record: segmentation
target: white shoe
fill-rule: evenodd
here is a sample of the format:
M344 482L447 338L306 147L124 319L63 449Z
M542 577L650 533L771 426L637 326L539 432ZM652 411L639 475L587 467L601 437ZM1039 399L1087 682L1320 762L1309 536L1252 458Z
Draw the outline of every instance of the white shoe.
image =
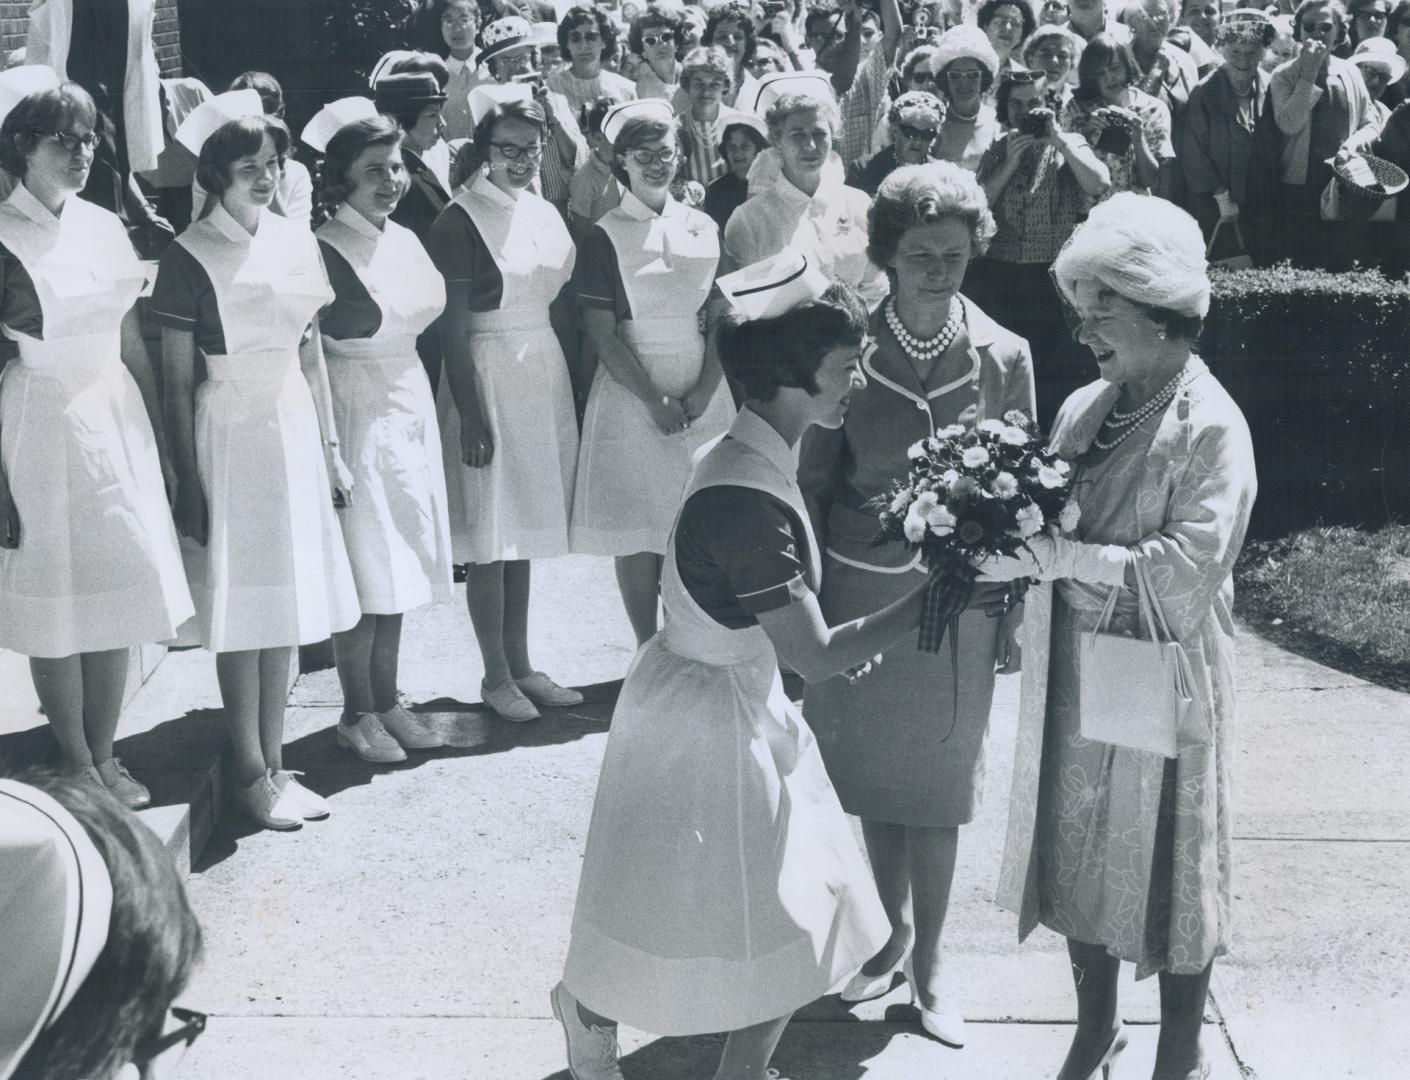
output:
M940 1007L936 1009L927 1009L919 992L912 957L908 957L904 968L914 1003L920 1011L922 1028L945 1046L955 1049L963 1048L966 1036L966 1024L960 1011L947 994L943 995Z
M289 831L302 827L302 813L293 801L286 797L274 780L272 773L267 770L260 778L247 787L236 786L234 790L234 800L241 809L258 823L267 828L280 831Z
M535 671L528 676L514 680L519 690L536 705L550 707L569 707L583 704L584 696L578 691L559 685L543 672Z
M404 749L428 749L444 746L444 738L423 721L410 712L399 698L391 709L375 714L385 731Z
M516 723L528 722L539 719L541 715L537 707L520 689L516 683L512 681L491 689L482 681L481 690L483 702L502 719Z
M405 752L397 742L384 728L375 714L367 712L358 714L356 724L350 726L339 721L336 727L336 739L338 744L348 749L367 762L377 764L395 763L407 760Z
M129 808L134 810L145 808L151 804L151 793L145 786L136 780L122 763L120 758L115 756L107 761L94 766L104 783L115 797Z
M291 770L279 770L272 773L274 782L291 805L298 808L304 820L323 820L330 816L331 808L326 800L300 783L298 779L304 773Z
M890 992L896 974L903 969L909 959L910 951L909 946L893 966L881 974L874 976L867 976L859 970L841 991L840 996L843 1001L850 1003L858 1003L872 1000L885 995Z
M551 992L551 1004L554 1015L563 1029L566 1041L569 1072L574 1080L625 1080L619 1066L619 1052L615 1028L584 1025L579 1014L577 1001L560 981Z

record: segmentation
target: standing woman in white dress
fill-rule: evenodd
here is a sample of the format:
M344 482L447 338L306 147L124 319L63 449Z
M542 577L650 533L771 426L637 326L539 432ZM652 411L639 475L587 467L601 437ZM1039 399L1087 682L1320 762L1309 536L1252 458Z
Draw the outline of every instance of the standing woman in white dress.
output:
M350 499L352 481L339 450L317 324L318 311L333 298L312 232L269 211L291 137L282 121L262 114L227 116L217 97L189 115L176 137L198 154L197 178L211 195L203 215L164 252L151 303L151 315L162 326L165 412L177 480L175 510L177 529L197 546L187 554L200 643L212 651L232 740L237 802L254 821L273 829L297 829L303 820L328 816L328 806L282 767L282 741L288 678L295 648L354 627L361 613L335 509Z
M402 131L393 119L375 115L341 126L326 143L322 177L327 202L339 208L316 233L335 298L319 317L336 425L357 496L340 517L363 616L353 629L334 635L334 654L345 702L336 740L371 763L405 760L405 750L439 746L443 740L407 710L396 692L403 612L452 595L451 545L439 429L431 387L416 352L416 338L442 313L445 283L414 233L388 219L409 184L400 153Z
M455 563L468 563L467 603L484 664L483 699L501 718L517 722L538 719L538 707L580 704L583 696L534 669L527 654L530 560L568 554L568 529L578 449L578 431L563 340L572 340L573 328L560 297L572 274L575 249L558 210L530 190L547 140L545 113L525 83L476 87L470 98L476 117L473 152L480 169L433 225L426 246L446 282L447 305L443 318L445 373L439 404Z
M0 519L0 646L28 656L35 687L63 755L64 767L138 808L151 797L112 754L131 646L171 639L192 610L163 483L162 448L150 417L159 416L156 385L132 307L146 278L117 216L78 198L93 161L97 112L89 93L44 67L30 65L0 74L0 166L20 179L0 207Z
M649 99L617 105L603 119L603 133L613 143L614 174L628 189L618 207L608 212L586 235L575 269L575 291L586 333L601 361L587 402L574 498L571 541L574 552L615 556L617 581L639 646L651 638L657 630L657 600L667 539L697 448L727 429L734 411L719 363L702 332L702 313L710 295L719 258L719 235L711 218L676 201L668 190L682 159L674 116L667 101Z

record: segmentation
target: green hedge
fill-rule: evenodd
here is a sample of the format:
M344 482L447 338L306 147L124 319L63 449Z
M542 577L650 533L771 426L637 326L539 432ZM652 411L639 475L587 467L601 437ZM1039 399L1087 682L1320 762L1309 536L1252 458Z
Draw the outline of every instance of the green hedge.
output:
M1201 342L1201 354L1242 408L1252 431L1261 487L1251 529L1254 536L1273 536L1317 522L1374 526L1410 519L1410 281L1391 282L1374 271L1335 273L1280 267L1214 273L1212 306Z

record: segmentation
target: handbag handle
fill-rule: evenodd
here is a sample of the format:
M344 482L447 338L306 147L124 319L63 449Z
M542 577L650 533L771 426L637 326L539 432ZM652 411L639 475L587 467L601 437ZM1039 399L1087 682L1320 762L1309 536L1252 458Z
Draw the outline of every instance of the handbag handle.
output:
M1206 256L1207 260L1212 254L1215 243L1226 221L1221 219L1216 223L1206 247ZM1238 218L1233 218L1231 222L1235 238L1243 252L1248 250L1243 238Z
M1149 578L1144 560L1137 558L1135 562L1135 570L1143 620L1153 641L1171 643L1175 641Z

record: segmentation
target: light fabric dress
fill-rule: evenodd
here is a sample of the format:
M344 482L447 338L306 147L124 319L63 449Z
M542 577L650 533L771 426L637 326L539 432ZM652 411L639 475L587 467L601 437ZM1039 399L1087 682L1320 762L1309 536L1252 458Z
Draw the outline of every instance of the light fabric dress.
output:
M828 624L835 626L870 613L906 595L925 580L926 571L918 556L902 544L872 545L879 527L877 511L867 503L906 472L908 447L953 422L970 426L1013 409L1034 410L1033 366L1025 342L997 325L969 301L963 300L965 326L922 386L880 312L872 316L871 333L878 346L862 360L869 385L853 394L843 427L835 431L813 428L804 439L798 478L826 555L819 602ZM896 643L869 675L852 683L840 676L807 686L803 711L818 738L830 776L846 811L870 820L922 827L954 827L971 821L982 798L985 740L992 702L1000 620L968 610L959 617L957 665L952 665L948 639L938 656L920 651L913 636ZM957 711L955 673L959 678Z
M472 310L469 358L494 446L491 464L473 469L462 463L460 416L451 395L449 378L443 379L438 401L455 562L480 563L559 556L569 552L568 529L578 450L578 435L566 358L549 319L549 309L571 276L576 251L559 212L545 200L525 190L515 199L501 191L482 174L448 206L432 232L431 253L448 281L463 273L484 272L451 265L445 250L467 225L479 237L478 253L492 261L501 286L495 310Z
M867 258L869 198L864 193L826 176L813 197L796 188L780 171L772 186L748 200L733 213L723 234L726 268L744 267L790 248L800 253L824 273L857 288L868 308L873 307L889 292L885 274Z
M1235 691L1232 575L1256 492L1253 452L1245 418L1198 358L1199 377L1104 460L1074 469L1074 491L1082 513L1076 540L1129 546L1144 561L1171 631L1186 650L1209 743L1180 742L1176 760L1087 740L1080 735L1079 638L1096 624L1109 589L1068 580L1029 589L1025 615L1022 696L1007 838L998 893L998 903L1018 913L1021 940L1037 923L1137 964L1137 978L1159 971L1194 975L1229 948L1231 905L1231 776ZM1052 443L1064 460L1079 461L1117 397L1116 387L1098 381L1074 393L1059 412ZM1113 632L1132 633L1138 620L1134 590L1122 588L1112 622Z
M398 614L452 594L451 546L441 442L433 394L416 350L416 338L443 311L445 284L418 239L408 230L388 220L381 231L346 203L318 232L337 291L336 259L356 277L320 322L336 423L343 456L354 477L354 498L340 516L362 612L370 614ZM340 303L368 307L367 315L378 319L366 336L334 335Z
M192 610L150 420L137 386L119 356L120 325L144 285L146 275L115 215L73 196L56 218L20 183L0 207L0 321L11 358L0 383L0 456L21 524L19 549L0 549L0 646L29 656L53 658L171 639Z
M726 431L735 411L726 382L722 378L705 412L680 433L663 434L644 403L599 364L586 406L570 535L574 552L605 555L625 555L648 551L663 554L697 448ZM618 288L630 314L618 321L619 333L638 356L655 386L664 394L678 399L697 384L706 350L698 316L712 289L719 254L718 231L709 217L670 198L659 216L628 190L619 205L597 223L616 256L616 281L582 286L610 295L578 298L596 306L616 306Z
M659 1035L683 1035L732 1030L784 1016L820 996L860 967L889 937L889 927L867 869L826 774L811 732L783 691L773 646L760 626L731 630L712 619L683 587L675 558L667 558L662 580L665 627L637 653L617 703L593 810L563 980L572 995L598 1013ZM766 492L792 507L806 528L806 514L793 475L795 455L768 424L747 408L696 469L686 494L714 485L744 486ZM817 581L817 562L809 540L810 580Z
M197 608L196 638L216 653L313 644L354 625L361 613L336 511L314 401L300 366L299 344L320 308L333 299L312 232L267 210L262 211L253 237L219 204L207 217L192 224L164 254L151 306L153 318L165 326L193 333L205 359L206 377L196 391L195 433L197 464L209 511L209 538L205 547L187 544L187 570Z

